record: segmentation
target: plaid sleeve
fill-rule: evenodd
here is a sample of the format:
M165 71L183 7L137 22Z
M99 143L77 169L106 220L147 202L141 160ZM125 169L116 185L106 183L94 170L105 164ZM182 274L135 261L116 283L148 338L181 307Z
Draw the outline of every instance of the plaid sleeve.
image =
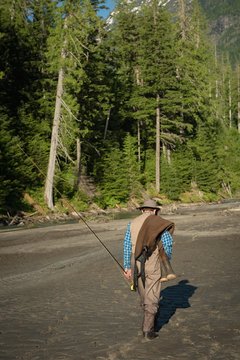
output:
M161 241L162 241L165 252L169 259L171 259L172 255L172 249L173 239L170 233L166 230L166 232L165 230L161 236Z
M128 223L125 235L124 242L124 248L123 257L124 269L130 269L131 267L131 254L132 250L131 237L130 227L130 223Z

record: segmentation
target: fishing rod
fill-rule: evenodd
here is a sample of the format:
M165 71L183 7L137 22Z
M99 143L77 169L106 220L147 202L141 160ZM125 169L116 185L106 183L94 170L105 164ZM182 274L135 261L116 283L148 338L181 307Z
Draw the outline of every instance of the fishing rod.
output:
M104 248L112 258L115 262L121 269L125 274L125 270L118 260L116 258L102 241L92 228L91 228L87 222L79 212L77 211L76 210L72 204L66 200L67 203L77 215L79 219L83 221L83 222L86 226L92 233L97 239ZM34 161L22 148L19 144L17 144L18 146L25 155L28 159L29 158L32 163L37 169L41 175L43 175L46 180L50 182L50 181L47 177ZM58 194L62 196L62 193L53 185L54 188Z

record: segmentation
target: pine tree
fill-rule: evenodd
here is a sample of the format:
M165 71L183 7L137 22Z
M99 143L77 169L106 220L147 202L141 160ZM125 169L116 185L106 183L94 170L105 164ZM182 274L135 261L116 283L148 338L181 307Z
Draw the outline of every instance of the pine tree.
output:
M240 183L239 178L240 180L240 138L237 129L232 128L231 130L226 129L221 133L218 139L218 144L217 148L219 161L218 178L221 185L223 196L230 197L239 196Z
M187 18L184 24L184 37L182 34L182 28L179 26L179 32L180 36L178 46L178 51L177 76L179 85L178 90L179 97L178 110L179 114L182 118L182 135L186 137L195 135L198 124L202 119L206 119L211 116L212 108L210 91L211 85L213 82L211 75L213 67L211 48L206 38L206 25L200 9L196 2L194 0L192 7L191 12L187 14Z
M23 209L23 195L25 190L33 181L32 165L30 161L24 158L21 149L21 141L16 137L11 129L11 119L3 113L3 108L0 109L0 121L1 125L0 132L0 166L2 170L0 177L1 186L0 191L0 213L8 212L13 215L17 210Z
M173 144L178 136L177 128L178 120L174 111L172 111L173 105L173 95L176 90L176 63L175 40L175 30L168 13L155 1L151 1L149 5L143 7L140 16L139 23L141 24L139 50L141 71L143 80L143 86L142 93L145 100L143 103L149 103L146 107L148 111L146 118L151 124L154 118L156 126L155 134L156 152L156 191L160 192L160 144ZM152 124L149 132L153 131Z
M130 200L135 198L139 198L141 189L140 176L139 168L137 158L137 142L135 137L133 137L129 134L127 134L124 141L123 150L123 169L125 169L124 174L126 178L127 183L128 197Z
M81 89L87 78L86 70L89 60L90 55L93 51L92 47L96 44L98 26L99 24L97 16L91 5L87 0L79 3L79 1L65 2L60 10L58 21L58 25L54 30L49 42L50 46L49 51L49 59L53 65L51 69L55 74L58 73L58 90L56 98L55 115L54 120L57 125L52 128L54 130L51 143L52 145L49 160L48 175L46 180L45 193L45 197L49 207L53 209L53 181L55 170L55 166L57 155L60 167L66 171L72 171L72 167L76 161L76 151L77 137L82 143L82 139L89 130L90 126L81 115L80 106L84 107L81 97ZM76 173L79 174L79 168Z
M103 169L102 176L100 180L100 185L101 195L100 197L101 205L105 207L114 207L121 204L126 202L128 200L129 192L128 184L128 180L124 172L125 168L123 160L122 152L117 146L106 152L103 158Z
M18 170L20 166L13 168L11 172L6 170L5 175L6 182L8 176L15 194L15 200L22 197L21 189L38 185L41 180L41 176L35 167L30 166L25 154L24 150L33 157L36 153L36 158L40 164L40 159L44 158L41 144L45 144L46 127L41 125L38 99L41 91L41 81L44 76L43 71L44 60L42 57L45 50L40 48L44 46L44 42L43 21L41 21L41 30L37 31L37 21L35 18L35 11L40 2L34 4L29 1L19 1L0 2L1 26L2 39L0 45L1 55L1 66L2 76L0 82L1 114L1 118L5 132L2 145L9 155L16 151L16 157L20 158L19 151L22 151L21 156L21 173L26 175L21 176ZM11 181L14 172L14 168L16 172L16 178L21 178L25 180L20 186L18 181ZM7 130L13 139L8 144L4 144L4 139L8 139ZM5 169L9 168L7 162L12 161L4 154L3 158L6 162ZM51 1L41 1L41 7L46 5L52 6ZM23 151L15 147L18 141ZM36 139L36 146L33 148L34 139Z
M129 2L121 1L116 8L116 15L112 27L109 31L107 40L108 40L112 57L112 65L114 68L114 82L112 87L114 106L113 112L115 120L114 129L119 135L118 139L123 138L126 132L136 132L136 127L135 115L139 104L137 99L135 102L135 90L141 77L138 73L137 53L139 32L137 20L138 15L134 9L136 2Z

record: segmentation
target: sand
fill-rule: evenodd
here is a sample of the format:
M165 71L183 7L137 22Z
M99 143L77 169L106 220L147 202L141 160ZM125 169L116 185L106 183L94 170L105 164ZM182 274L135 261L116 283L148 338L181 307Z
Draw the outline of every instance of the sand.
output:
M240 306L239 269L240 247L239 223L240 217L239 204L225 207L219 205L209 206L185 207L174 213L161 215L175 222L174 250L172 264L179 277L175 280L164 284L162 288L159 312L157 322L159 337L150 343L143 340L141 333L142 314L138 302L138 295L130 290L129 284L124 280L119 267L84 224L58 225L43 228L0 231L0 359L7 360L74 360L136 360L140 359L149 360L185 360L189 359L210 360L227 360L240 359ZM89 224L120 263L122 263L122 243L128 219Z

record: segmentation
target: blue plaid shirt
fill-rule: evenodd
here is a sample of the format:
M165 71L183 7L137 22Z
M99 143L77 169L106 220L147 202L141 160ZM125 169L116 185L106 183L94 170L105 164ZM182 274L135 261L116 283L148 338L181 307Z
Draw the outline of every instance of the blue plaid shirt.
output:
M131 267L131 259L132 245L131 241L130 222L127 226L127 227L124 240L124 269L130 269ZM165 252L167 255L169 259L171 259L172 253L172 249L173 239L170 233L167 230L162 233L161 238Z

